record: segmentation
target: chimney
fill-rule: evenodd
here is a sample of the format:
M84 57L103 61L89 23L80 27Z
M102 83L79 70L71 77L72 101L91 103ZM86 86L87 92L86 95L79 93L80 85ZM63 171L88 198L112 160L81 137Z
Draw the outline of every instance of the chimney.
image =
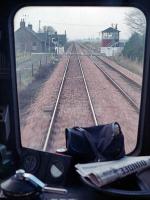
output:
M119 24L116 24L115 28L117 31L117 25Z
M28 29L31 30L32 30L32 24L28 24Z
M21 19L20 24L20 28L25 28L25 23L24 19Z

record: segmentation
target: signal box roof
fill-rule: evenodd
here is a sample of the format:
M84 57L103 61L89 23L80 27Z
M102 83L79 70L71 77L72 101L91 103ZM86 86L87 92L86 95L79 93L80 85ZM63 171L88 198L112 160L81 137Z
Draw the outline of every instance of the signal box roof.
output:
M102 31L102 33L105 32L121 32L119 30L111 27L108 28Z

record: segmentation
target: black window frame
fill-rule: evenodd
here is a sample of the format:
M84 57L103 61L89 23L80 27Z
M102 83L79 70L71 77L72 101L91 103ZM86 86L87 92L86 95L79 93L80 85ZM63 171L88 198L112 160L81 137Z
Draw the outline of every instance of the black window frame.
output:
M4 96L2 102L6 102L9 104L10 110L11 126L11 130L9 139L8 143L11 149L20 153L22 148L21 141L20 129L19 116L19 111L17 91L16 71L15 56L14 28L13 26L15 13L20 9L27 6L99 6L134 7L140 9L145 15L147 21L145 49L144 64L143 78L141 100L141 107L140 111L138 135L137 142L135 150L130 154L135 155L150 155L150 147L149 143L150 139L150 125L149 121L150 117L150 72L150 28L150 2L146 1L142 2L139 0L111 0L113 1L107 0L92 0L82 1L82 2L78 0L74 1L61 1L57 0L53 1L46 1L38 0L34 1L30 0L22 0L21 4L17 0L8 4L7 0L4 4L4 10L1 15L1 17L6 16L3 22L4 26L4 33L6 33L6 36L4 36L3 47L1 48L7 47L7 51L4 51L6 56L8 72L8 79L4 81L1 87L0 91L0 95L2 95L3 87L8 90L6 99Z

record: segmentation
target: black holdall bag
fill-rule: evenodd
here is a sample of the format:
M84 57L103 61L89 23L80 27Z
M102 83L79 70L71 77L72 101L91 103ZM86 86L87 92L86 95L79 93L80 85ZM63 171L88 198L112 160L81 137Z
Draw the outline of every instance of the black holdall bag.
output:
M124 137L121 130L120 125L116 122L113 123L84 128L79 127L67 128L65 132L66 138L66 143L67 153L73 157L76 162L86 162L101 161L105 161L116 160L122 158L125 154L124 141Z

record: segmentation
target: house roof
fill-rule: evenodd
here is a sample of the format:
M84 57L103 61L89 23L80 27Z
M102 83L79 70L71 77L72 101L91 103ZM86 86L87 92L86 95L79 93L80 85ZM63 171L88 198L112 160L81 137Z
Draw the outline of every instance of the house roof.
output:
M15 31L17 32L23 29L26 31L27 31L33 35L40 41L46 41L48 36L47 35L49 33L53 33L54 31L55 30L51 27L47 27L49 28L48 32L49 31L48 33L46 32L42 32L38 33L34 31L35 30L28 28L30 27L21 27L17 30Z
M40 37L39 38L37 34L33 29L29 29L28 27L25 27L26 30L32 34L39 40L41 40Z
M47 31L45 32L40 32L38 33L36 32L32 29L28 27L24 26L25 27L21 27L16 31L15 32L15 33L20 32L22 30L26 31L33 35L35 38L41 42L49 41L48 40L47 41L48 37L52 37L56 39L57 41L58 39L60 43L64 43L66 40L66 34L58 34L57 36L57 33L54 29L54 28L50 26L44 28L47 28Z
M105 32L121 32L119 30L111 27L108 28L102 31L102 33Z
M35 37L40 41L42 40L38 37L38 36L36 32L34 30L27 27L21 27L14 32L17 33L21 31L22 30L26 31L33 35Z

